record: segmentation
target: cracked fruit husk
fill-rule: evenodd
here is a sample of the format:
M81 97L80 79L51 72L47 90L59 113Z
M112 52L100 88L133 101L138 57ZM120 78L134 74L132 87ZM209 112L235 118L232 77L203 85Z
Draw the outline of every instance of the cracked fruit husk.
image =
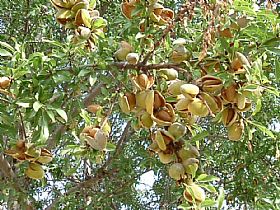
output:
M206 197L205 192L201 187L196 184L192 183L194 184L188 185L187 185L185 190L184 193L184 197L188 202L193 203L199 204L204 201Z

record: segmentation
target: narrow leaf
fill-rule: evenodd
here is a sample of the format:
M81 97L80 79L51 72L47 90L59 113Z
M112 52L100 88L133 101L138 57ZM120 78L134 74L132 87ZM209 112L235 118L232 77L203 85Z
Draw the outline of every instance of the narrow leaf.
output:
M257 101L255 109L253 113L252 114L253 116L257 114L261 109L262 105L261 99L257 99Z
M13 52L14 52L14 48L12 46L5 42L0 41L0 45L1 45L6 48Z
M107 143L106 147L106 151L115 151L116 147L116 145L111 143Z
M219 178L215 176L212 175L202 174L197 177L197 181L202 182L219 181Z
M50 118L54 124L55 121L56 122L54 114L51 110L47 110L47 113Z
M217 192L214 186L207 184L199 184L200 186L204 188L208 191L214 193L216 193Z
M218 206L217 209L220 210L222 208L224 199L225 199L225 193L223 188L220 188L219 191L219 195L217 200L218 204L217 202Z
M251 92L258 90L256 89L260 86L253 84L249 84L247 85L243 87L242 86L242 90L253 91Z
M199 133L193 137L192 138L193 141L199 141L203 139L209 135L210 134L206 131L201 131L203 132Z
M256 127L264 133L271 137L273 139L275 139L275 137L272 131L269 130L269 129L262 125L257 122L253 121L255 122L249 121L248 122Z
M47 116L43 115L41 119L41 126L40 139L43 143L44 142L49 138L49 131L47 119Z
M66 112L63 110L58 108L54 110L56 110L56 111L60 116L61 117L63 118L66 123L68 118Z
M8 51L4 49L0 49L0 56L5 57L12 57L12 54Z
M205 200L201 203L201 207L210 207L215 205L216 203L217 202L211 199L207 199Z
M275 76L277 81L280 81L280 61L279 60L275 60Z
M105 27L107 25L107 21L102 18L98 18L93 21L95 22L92 22L92 28L96 29Z
M90 0L89 8L90 7L92 9L94 9L96 5L96 0Z
M17 105L24 108L29 108L30 104L29 103L21 102L16 102Z

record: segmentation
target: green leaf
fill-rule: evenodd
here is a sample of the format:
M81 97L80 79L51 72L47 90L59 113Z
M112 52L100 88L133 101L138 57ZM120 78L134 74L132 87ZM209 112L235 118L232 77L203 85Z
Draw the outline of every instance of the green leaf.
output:
M264 48L269 47L279 47L280 43L280 38L278 37L274 37L270 39L263 42L260 46L261 47L266 47Z
M35 112L39 112L37 111L44 105L42 104L38 101L37 101L33 103L33 108Z
M166 99L166 102L170 103L174 102L173 103L178 101L178 99L172 96L168 96L164 99Z
M89 7L93 9L95 8L96 4L96 0L90 0Z
M186 210L191 209L193 209L193 206L192 206L187 203L184 203L180 205L179 204L178 209Z
M275 76L277 81L279 82L280 80L280 61L279 60L275 60Z
M88 69L87 69L83 69L79 72L78 77L83 77L93 71Z
M86 125L90 125L91 123L91 119L88 113L88 112L83 109L81 109L81 111L80 115L85 121Z
M202 140L209 135L208 131L203 131L197 134L193 137L192 138L193 141L198 141Z
M41 119L41 124L40 122L41 126L40 139L41 142L46 142L46 141L49 137L49 130L48 126L47 117L44 113Z
M220 188L219 190L219 194L217 200L218 207L216 208L219 210L222 208L225 197L225 193L223 188Z
M54 124L55 121L56 122L54 114L51 110L48 110L46 111L48 115Z
M262 103L261 99L257 99L257 101L255 109L253 113L252 112L252 116L256 115L261 109L262 105Z
M66 112L63 110L59 108L55 109L55 110L60 116L61 117L63 118L66 123L68 118Z
M253 138L253 133L250 127L248 126L246 126L248 135L248 140L252 140Z
M217 192L214 186L207 184L202 184L200 183L199 185L204 188L208 191L214 193L216 193Z
M0 49L0 56L5 57L12 57L12 54L8 51L4 49Z
M92 28L96 29L105 27L107 25L107 21L102 18L99 18L95 19L92 23Z
M105 150L108 151L115 151L116 147L116 145L112 143L107 143L106 148Z
M211 199L206 199L201 203L201 207L210 207L216 205L216 201L215 201Z
M90 74L89 81L90 86L93 86L97 80L97 77L94 77L91 75Z
M24 108L29 108L30 106L30 104L29 103L21 102L16 102L17 105Z
M5 42L0 41L0 45L1 45L6 48L13 52L14 52L14 48L12 46Z
M198 180L196 181L203 182L218 181L221 180L217 177L212 175L202 174L200 175L196 178Z
M275 137L272 131L269 130L269 129L262 125L257 122L253 121L248 121L248 122L256 127L264 133L271 137L273 139L275 139Z
M257 90L259 86L254 84L249 84L247 85L246 85L240 89L250 91L252 92Z
M280 92L275 88L270 86L271 87L267 87L265 90L265 91L270 93L271 94L276 95L278 98L280 96Z

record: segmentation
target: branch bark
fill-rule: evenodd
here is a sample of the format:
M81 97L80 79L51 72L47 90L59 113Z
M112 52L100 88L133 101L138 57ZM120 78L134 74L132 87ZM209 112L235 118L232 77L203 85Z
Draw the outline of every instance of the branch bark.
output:
M5 177L11 179L15 177L15 175L8 161L5 159L3 154L0 154L0 169Z

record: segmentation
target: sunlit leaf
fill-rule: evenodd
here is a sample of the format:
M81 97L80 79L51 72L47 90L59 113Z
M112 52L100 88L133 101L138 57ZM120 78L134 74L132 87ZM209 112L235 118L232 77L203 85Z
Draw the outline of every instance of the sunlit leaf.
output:
M12 57L12 54L8 51L4 49L0 49L0 56L5 57Z
M37 111L44 105L42 104L38 101L37 101L33 103L33 108L35 112L39 112Z
M217 208L218 210L222 209L223 204L225 197L225 193L223 188L220 188L219 190L219 194L217 200L217 205L218 203Z
M68 119L66 112L63 110L58 108L54 110L61 116L59 117L63 117L62 118L66 123Z

